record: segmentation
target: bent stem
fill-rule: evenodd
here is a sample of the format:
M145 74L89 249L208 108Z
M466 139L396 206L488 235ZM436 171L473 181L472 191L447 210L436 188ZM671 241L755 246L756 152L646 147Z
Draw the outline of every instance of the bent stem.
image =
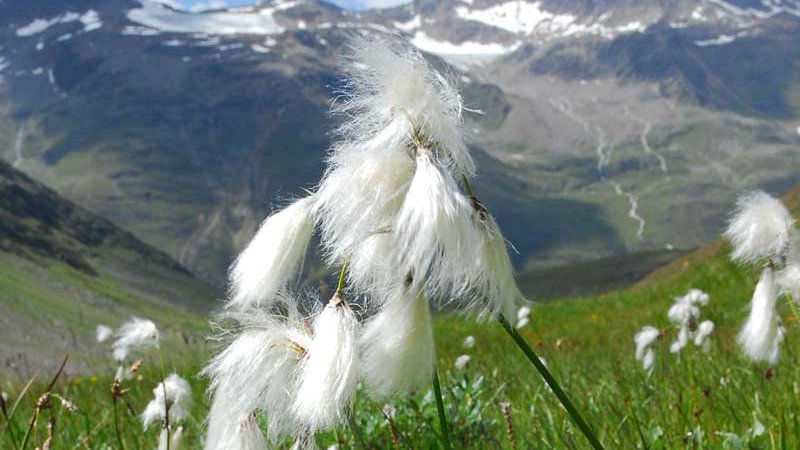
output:
M439 379L438 372L435 368L434 370L433 377L433 384L434 392L441 431L441 437L443 448L446 450L451 450L452 448L450 441L448 426L443 401Z
M537 370L554 392L573 420L595 450L604 450L604 448L596 437L586 421L583 418L555 379L533 350L522 337L509 323L501 314L499 321L508 334Z

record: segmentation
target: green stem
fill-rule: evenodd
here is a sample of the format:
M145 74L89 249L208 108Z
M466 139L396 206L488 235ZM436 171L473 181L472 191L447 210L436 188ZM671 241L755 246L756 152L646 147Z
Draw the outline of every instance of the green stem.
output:
M462 180L469 196L471 197L475 197L474 191L473 190L466 175L462 174Z
M170 433L169 410L169 405L167 397L167 393L165 383L165 366L164 362L163 351L159 345L160 370L161 372L161 383L163 391L164 397L165 416L164 419L164 427L166 434L166 450L170 450Z
M508 322L501 314L499 321L503 327L517 345L545 380L569 414L575 423L595 450L603 450L604 448L596 437L586 421L582 417L569 398L563 391L558 383L530 346L525 341L522 337Z
M11 441L14 449L18 449L18 444L11 420L8 413L7 409L7 405L4 399L0 398L2 413L4 417L6 422L5 426L0 434L1 439L7 428L8 429L10 436Z
M26 447L31 435L32 431L35 426L38 419L39 410L38 405L32 416L22 442L21 450L25 450Z
M366 450L366 446L361 433L360 429L357 424L353 415L353 411L349 411L347 415L348 423L354 436L357 445L355 446L360 450Z
M123 444L119 427L119 422L117 408L117 401L116 396L113 400L113 407L114 425L115 433L118 445L120 450L125 450L124 444Z
M443 401L438 373L438 372L435 368L434 370L433 377L433 385L437 408L441 431L441 436L442 444L445 450L451 450L452 448L450 441L448 426Z

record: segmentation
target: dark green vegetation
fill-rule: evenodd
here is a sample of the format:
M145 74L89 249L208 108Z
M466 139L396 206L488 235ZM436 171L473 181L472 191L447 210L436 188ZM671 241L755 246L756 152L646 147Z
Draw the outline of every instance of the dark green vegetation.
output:
M44 362L50 367L65 353L73 358L69 371L97 365L99 355L93 341L95 326L99 323L116 326L133 314L162 319L169 341L197 340L201 335L195 331L205 329L205 314L212 310L214 299L221 295L220 290L197 279L164 253L151 247L109 222L58 196L55 192L0 161L0 330L0 354L3 359L2 372L29 375Z
M682 449L686 448L763 449L788 449L800 447L800 407L796 385L800 372L797 320L785 301L780 305L788 332L780 363L772 369L751 364L740 355L733 338L744 317L757 274L746 271L727 260L727 246L717 241L659 270L631 289L609 294L535 305L531 323L523 332L585 416L607 448ZM436 328L444 397L455 444L459 448L511 448L506 419L510 420L518 448L588 448L583 438L572 425L559 403L496 322L476 324L472 319L439 316ZM360 395L356 403L356 422L361 433L372 448L393 448L393 427L400 448L434 448L438 443L435 404L426 391L389 400L388 407ZM74 415L56 409L60 443L72 446L88 436L89 446L113 442L108 395L109 375L63 379L55 388L84 409ZM669 353L669 345L676 332L669 325L665 314L673 299L695 286L711 294L711 303L703 309L703 318L713 320L717 326L708 355L690 345L678 357ZM648 377L633 359L633 334L646 324L660 327L665 335L659 340L654 374ZM196 377L200 360L177 366L178 372L190 379L195 390L194 417L186 424L189 449L195 447L203 432L201 423L208 407L201 393L206 384ZM158 377L155 370L156 355L150 355L142 379L127 383L131 390L127 398L135 411L141 411ZM158 439L156 429L143 434L135 417L126 414L123 420L123 439L130 448L148 448ZM12 418L17 437L22 433L45 375L41 375ZM354 447L354 434L343 426L334 432L319 435L317 440L322 448L339 441L341 449ZM800 212L800 187L785 197L795 213ZM11 389L13 402L24 380L6 380L1 389ZM472 355L465 371L452 367L456 355ZM476 347L464 350L461 343L468 334L476 337ZM9 428L3 424L2 444L11 443ZM36 442L44 439L44 425L40 425ZM503 401L509 402L508 414L503 414ZM393 419L389 422L382 409Z

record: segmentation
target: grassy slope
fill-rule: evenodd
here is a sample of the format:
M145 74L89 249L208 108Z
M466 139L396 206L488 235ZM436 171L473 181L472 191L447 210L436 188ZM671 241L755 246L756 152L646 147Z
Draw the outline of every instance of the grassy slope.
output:
M146 245L130 234L60 197L56 193L15 170L8 164L0 161L0 330L0 356L3 361L0 373L30 374L44 362L51 366L66 353L73 359L70 370L85 369L100 352L93 338L95 326L100 323L117 326L134 314L152 318L165 328L168 341L183 341L198 331L206 332L206 316L219 292L196 278L162 252ZM172 330L180 330L183 335L179 340Z
M781 307L789 331L780 364L771 372L742 358L733 339L746 314L747 305L758 274L738 267L726 260L727 247L719 241L661 269L631 289L606 295L537 304L530 325L523 330L608 448L799 448L800 411L796 382L799 378L797 327L785 302ZM498 325L449 316L436 319L439 369L443 376L446 403L456 448L511 448L499 402L509 400L515 438L522 448L588 448L556 400ZM676 357L667 350L676 332L667 323L666 312L674 296L680 295L693 286L709 292L712 299L701 315L717 324L709 355L690 346ZM108 378L73 378L59 387L87 410L71 419L62 413L62 441L71 443L90 433L94 442L113 442L109 402L92 400L107 389ZM436 413L424 390L416 395L396 397L389 402L397 408L396 423L402 441L414 448L436 448ZM357 420L367 440L377 448L391 448L390 427L373 401L361 395L356 405ZM633 359L633 333L647 324L660 327L666 335L658 342L655 372L649 378ZM157 378L151 354L149 369L141 380L131 382L130 402L141 411ZM157 430L142 433L134 418L123 418L123 437L130 446L148 447L156 439ZM198 400L186 426L191 448L197 447L208 402ZM179 367L193 384L197 401L205 385L196 375L201 359ZM348 428L339 427L340 448L353 448L355 439ZM453 358L465 352L473 357L465 371L453 370ZM28 396L15 421L19 433L35 396ZM795 212L800 212L800 187L786 197ZM333 432L318 436L322 449L336 441ZM476 336L476 347L465 350L460 343L466 335ZM751 434L757 419L766 429L758 437Z

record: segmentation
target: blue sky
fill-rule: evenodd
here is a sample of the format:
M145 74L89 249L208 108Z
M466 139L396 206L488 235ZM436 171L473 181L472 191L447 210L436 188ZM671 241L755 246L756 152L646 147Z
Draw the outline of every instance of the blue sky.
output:
M395 6L408 3L411 0L325 0L345 8L357 10L361 10L369 8L377 8ZM178 4L187 9L202 9L210 7L237 6L256 3L256 0L173 0L173 2Z

